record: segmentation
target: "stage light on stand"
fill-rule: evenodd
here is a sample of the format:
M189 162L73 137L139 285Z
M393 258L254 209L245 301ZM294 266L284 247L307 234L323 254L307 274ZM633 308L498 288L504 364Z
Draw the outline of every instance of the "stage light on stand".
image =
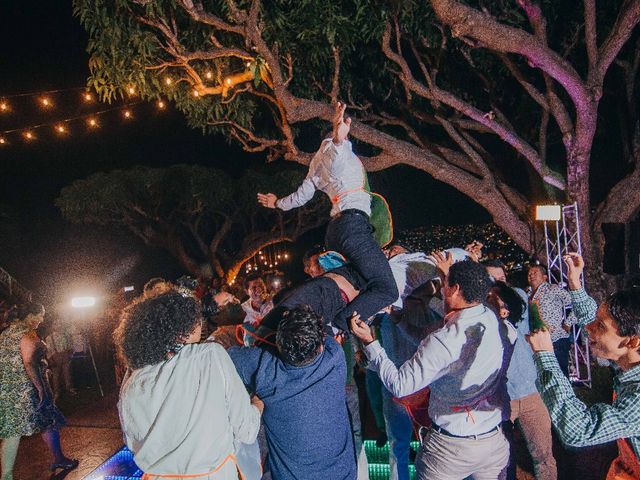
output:
M537 205L536 208L536 221L559 221L561 218L561 205Z
M71 298L71 306L77 309L84 314L84 318L85 322L80 327L86 327L88 312L90 309L96 305L96 297L90 296L81 296ZM87 344L95 376L97 381L101 396L104 397L104 392L101 383L91 345L90 336L85 333L87 340Z

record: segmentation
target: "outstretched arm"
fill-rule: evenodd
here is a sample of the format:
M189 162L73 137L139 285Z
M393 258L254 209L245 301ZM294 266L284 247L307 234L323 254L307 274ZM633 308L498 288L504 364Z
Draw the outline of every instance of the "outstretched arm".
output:
M346 108L345 104L338 102L336 106L333 121L333 131L331 141L333 145L324 142L320 149L312 159L307 176L298 189L290 195L279 199L274 193L257 193L258 202L264 207L269 208L279 208L284 211L299 207L311 200L318 186L318 182L320 181L318 169L324 163L330 163L342 151L336 148L343 144L349 134L351 122L350 118L343 118Z
M536 385L549 412L554 426L564 444L573 447L581 447L601 444L623 438L640 436L640 413L637 390L627 395L620 394L612 405L598 403L589 407L577 398L569 381L562 372L553 352L553 346L549 332L544 329L526 336L534 352L534 359L538 374Z

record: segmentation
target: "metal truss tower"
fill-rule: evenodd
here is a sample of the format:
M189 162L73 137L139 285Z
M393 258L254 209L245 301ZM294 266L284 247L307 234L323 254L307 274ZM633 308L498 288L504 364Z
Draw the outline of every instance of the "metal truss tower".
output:
M576 203L562 206L560 218L554 221L545 220L544 224L548 279L550 284L557 284L565 289L567 285L566 268L563 261L563 256L570 252L582 253L580 238L580 226L578 216L578 208ZM570 354L571 381L591 387L591 376L590 353L588 338L582 334L582 328L573 324L572 329L573 344ZM571 305L565 305L565 317L571 309Z

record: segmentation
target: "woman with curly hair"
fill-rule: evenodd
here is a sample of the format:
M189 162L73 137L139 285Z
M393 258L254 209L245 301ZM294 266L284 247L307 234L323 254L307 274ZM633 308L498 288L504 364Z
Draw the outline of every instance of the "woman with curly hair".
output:
M228 355L220 345L214 343L196 344L200 339L202 324L201 306L196 299L176 292L168 292L152 298L142 299L125 310L114 336L117 348L131 372L122 385L118 404L121 422L127 445L134 453L135 462L145 471L145 479L190 477L189 478L237 480L238 474L234 454L234 440L250 444L256 439L263 404L256 396L251 401Z
M2 480L11 480L13 476L13 468L21 437L40 433L55 459L50 470L61 468L67 470L77 467L78 461L67 458L62 452L58 430L65 424L65 419L53 402L53 395L46 376L46 347L36 333L36 329L44 319L45 309L40 303L27 303L12 310L9 314L9 326L0 335L0 439L2 439Z

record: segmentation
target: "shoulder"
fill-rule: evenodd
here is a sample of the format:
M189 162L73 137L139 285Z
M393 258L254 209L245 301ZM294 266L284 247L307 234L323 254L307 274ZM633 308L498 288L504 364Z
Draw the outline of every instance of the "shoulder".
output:
M20 348L23 353L31 353L37 350L41 341L35 332L31 331L22 336L20 340Z

